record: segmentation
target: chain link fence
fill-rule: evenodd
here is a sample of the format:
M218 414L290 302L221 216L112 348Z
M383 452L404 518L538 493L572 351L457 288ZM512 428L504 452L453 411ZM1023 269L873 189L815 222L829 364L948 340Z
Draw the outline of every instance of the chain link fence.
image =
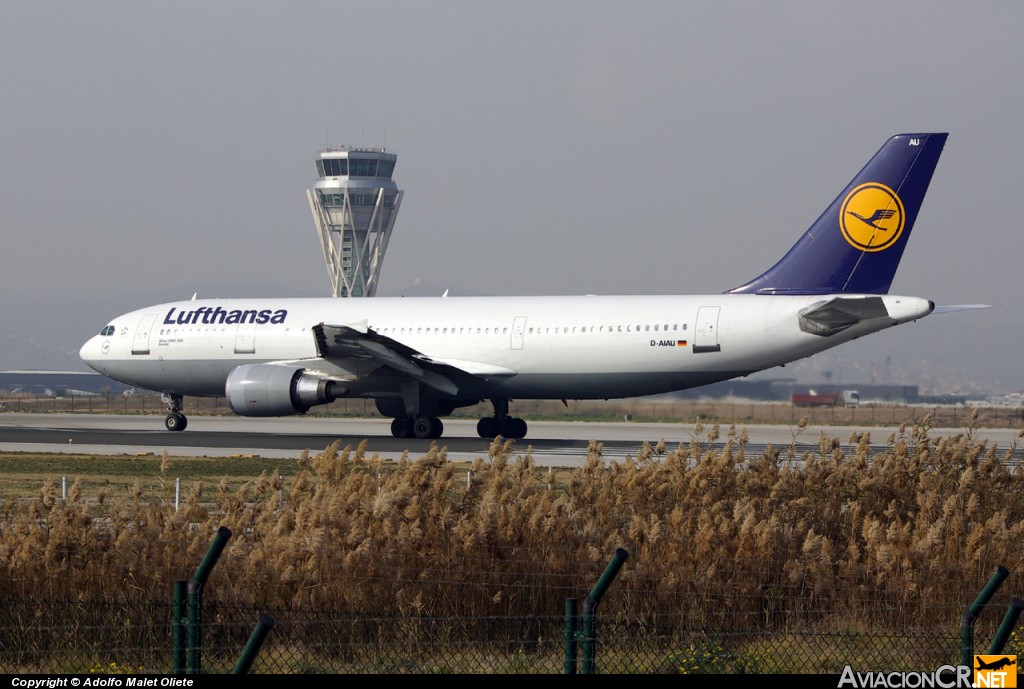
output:
M580 671L579 655L570 650L582 641L578 628L567 638L565 617L436 617L409 615L384 617L327 610L291 609L264 610L213 602L204 607L200 670L205 673L232 672L260 615L269 615L275 622L249 672L254 673L299 674L557 674ZM596 627L594 672L608 674L839 674L847 664L862 671L931 671L960 661L961 635L957 628L842 631L727 629L695 628L684 615L662 617L657 624L627 619L600 619ZM0 602L0 673L169 673L173 667L171 636L172 607L168 602L82 602L7 600ZM975 647L984 648L992 630L980 630ZM1015 638L1005 652L1016 653Z

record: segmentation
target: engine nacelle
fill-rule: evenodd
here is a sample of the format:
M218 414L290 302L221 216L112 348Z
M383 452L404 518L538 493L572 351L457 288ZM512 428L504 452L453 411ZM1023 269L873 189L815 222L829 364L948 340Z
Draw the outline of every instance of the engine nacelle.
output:
M306 373L306 369L272 364L247 364L236 367L228 376L225 387L225 393L229 406L236 414L244 416L282 416L303 413L313 406L329 403L345 395L347 390L337 382Z

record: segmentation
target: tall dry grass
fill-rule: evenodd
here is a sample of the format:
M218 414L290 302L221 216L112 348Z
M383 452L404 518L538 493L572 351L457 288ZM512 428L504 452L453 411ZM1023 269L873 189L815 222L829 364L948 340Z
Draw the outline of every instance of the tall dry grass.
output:
M378 615L481 616L559 616L568 597L582 597L594 584L618 547L630 555L601 605L605 615L657 624L715 625L716 629L786 629L918 626L928 622L952 626L998 565L1019 568L1024 550L1022 474L1006 461L1014 448L997 448L974 439L971 427L955 438L931 438L926 423L892 434L883 453L872 456L867 433L848 454L837 440L822 436L815 451L798 457L786 446L748 456L744 431L697 425L693 441L678 447L650 447L621 463L603 460L600 443L592 443L585 464L554 481L528 454L499 439L464 475L437 446L423 456L391 463L366 454L364 448L331 448L299 460L301 472L286 485L269 471L242 485L197 485L177 512L167 494L144 494L139 484L125 494L86 495L76 483L64 501L54 484L43 485L37 498L0 504L0 597L45 600L169 600L174 580L190 579L220 525L233 534L206 587L206 600L259 606L330 609Z

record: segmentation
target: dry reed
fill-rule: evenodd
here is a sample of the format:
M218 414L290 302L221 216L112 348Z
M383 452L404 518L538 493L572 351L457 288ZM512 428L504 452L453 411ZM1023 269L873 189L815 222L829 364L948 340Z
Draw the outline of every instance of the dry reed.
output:
M300 473L285 486L275 470L238 486L197 484L177 511L165 495L145 495L138 484L123 495L85 495L77 483L63 500L53 483L43 484L36 499L0 503L0 599L168 601L174 580L190 578L220 525L234 534L210 578L206 598L228 604L343 610L365 614L471 618L485 616L558 616L567 597L580 597L592 586L617 547L630 554L602 610L609 616L655 624L715 625L718 629L763 629L910 626L929 616L951 626L997 565L1019 566L1024 550L1022 475L1006 462L1014 448L1000 449L975 440L970 427L954 438L931 438L927 422L892 434L883 453L873 455L867 433L848 454L835 439L820 437L817 449L797 457L790 446L748 455L745 432L697 425L692 442L675 447L649 446L621 463L602 459L600 443L592 443L584 465L554 482L528 453L499 438L469 469L468 481L435 445L425 456L392 463L366 454L364 446L330 448L299 460ZM725 447L710 444L724 433Z

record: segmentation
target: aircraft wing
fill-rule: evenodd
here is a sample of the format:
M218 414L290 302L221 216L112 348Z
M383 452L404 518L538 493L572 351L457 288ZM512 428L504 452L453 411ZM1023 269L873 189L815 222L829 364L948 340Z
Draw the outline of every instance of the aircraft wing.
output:
M485 380L498 377L508 377L516 375L516 371L493 365L454 359L432 358L391 338L383 335L364 325L335 325L323 323L313 327L318 354L325 359L354 359L372 361L418 380L429 386L453 397L458 394L460 381L465 381L467 377Z

